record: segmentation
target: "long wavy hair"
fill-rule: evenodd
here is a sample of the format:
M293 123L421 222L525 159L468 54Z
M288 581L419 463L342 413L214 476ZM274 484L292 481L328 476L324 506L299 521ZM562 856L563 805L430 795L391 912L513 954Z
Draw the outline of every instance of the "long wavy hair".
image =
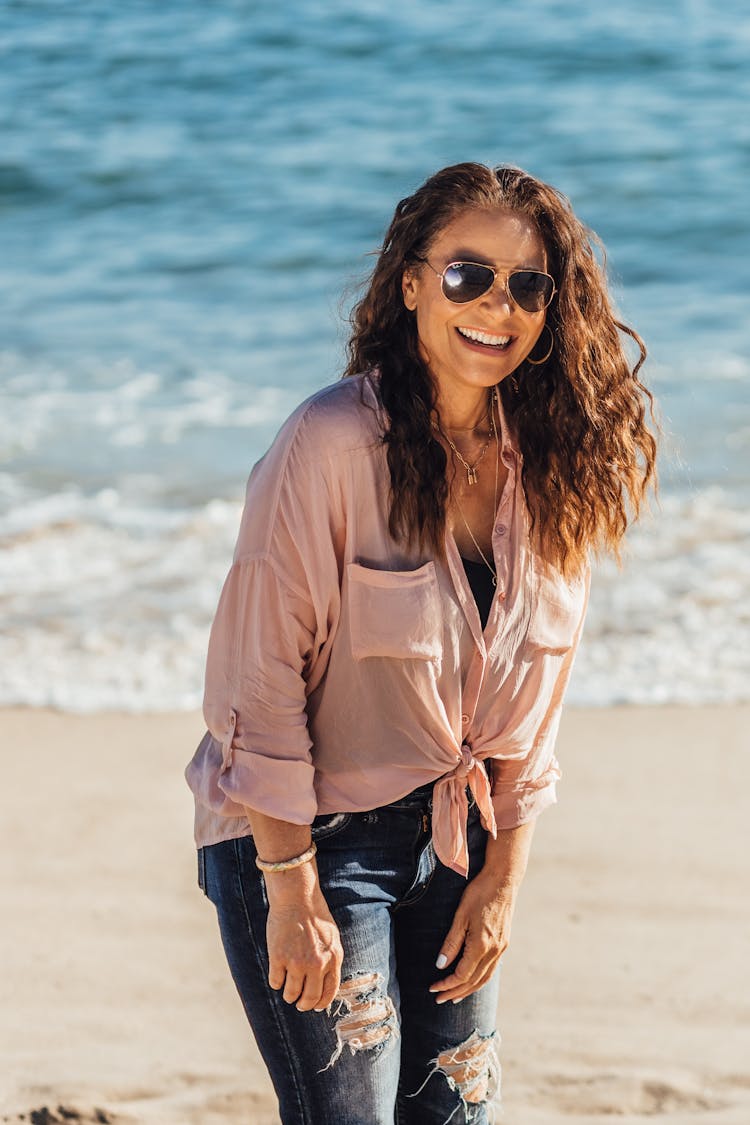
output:
M607 290L604 249L597 237L575 215L568 200L555 189L516 167L462 163L438 171L411 195L399 201L365 293L352 311L345 377L377 367L380 373L380 394L389 420L384 434L390 477L389 529L394 540L416 541L443 558L446 511L449 495L446 454L430 422L437 407L437 385L420 354L415 317L403 305L402 276L406 267L417 269L444 227L465 210L495 208L521 213L535 224L545 245L556 292L545 316L555 341L549 358L540 367L524 361L499 384L504 411L515 431L523 457L522 481L530 515L532 540L542 556L569 577L581 572L589 552L611 551L619 561L619 544L631 519L639 516L649 482L655 484L656 442L646 423L647 406L653 421L653 398L637 376L647 352L639 334L616 318ZM640 353L632 368L625 353L621 333L633 339Z

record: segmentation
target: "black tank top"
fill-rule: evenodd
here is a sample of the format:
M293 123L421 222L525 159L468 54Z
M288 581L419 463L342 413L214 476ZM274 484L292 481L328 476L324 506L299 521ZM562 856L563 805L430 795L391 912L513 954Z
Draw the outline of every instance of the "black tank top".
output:
M495 591L493 583L493 575L484 562L477 562L461 557L467 577L477 605L483 630L486 626Z

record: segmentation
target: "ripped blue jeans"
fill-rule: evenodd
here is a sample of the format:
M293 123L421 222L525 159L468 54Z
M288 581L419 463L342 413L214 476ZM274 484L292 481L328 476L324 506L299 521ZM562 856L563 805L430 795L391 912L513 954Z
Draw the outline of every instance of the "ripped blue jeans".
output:
M500 1073L495 1026L500 970L479 991L458 1002L438 1005L428 986L454 968L436 969L435 962L467 881L437 861L431 842L431 784L389 805L368 812L321 815L312 824L321 887L341 934L344 958L341 989L328 1012L300 1012L269 987L266 930L268 905L263 878L255 864L256 851L251 836L230 840L199 849L199 884L216 908L225 952L236 987L277 1094L282 1125L487 1125L489 1107L498 1102ZM470 800L468 831L471 879L482 866L487 835Z

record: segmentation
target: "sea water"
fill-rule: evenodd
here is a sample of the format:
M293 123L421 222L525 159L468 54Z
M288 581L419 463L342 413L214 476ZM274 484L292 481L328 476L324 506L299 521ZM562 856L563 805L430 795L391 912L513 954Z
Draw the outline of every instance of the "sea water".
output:
M738 0L565 4L552 0L517 5L427 0L260 4L236 0L58 4L7 2L0 11L0 398L0 702L83 710L189 708L200 703L208 629L232 552L247 474L293 406L342 372L346 316L397 201L440 166L465 159L516 163L560 187L607 245L613 290L622 315L644 335L650 352L643 376L658 399L662 427L660 504L629 536L623 571L606 562L595 570L590 612L568 698L589 704L750 699L750 376L748 183L750 172L750 15Z

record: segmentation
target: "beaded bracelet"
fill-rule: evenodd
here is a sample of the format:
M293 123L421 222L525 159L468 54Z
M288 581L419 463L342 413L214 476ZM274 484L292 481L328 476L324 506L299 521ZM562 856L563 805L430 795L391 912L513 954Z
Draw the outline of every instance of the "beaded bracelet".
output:
M257 856L255 862L257 867L264 872L275 872L287 870L295 868L311 860L316 853L317 849L316 843L312 842L309 848L300 854L287 860L273 861L266 861Z

